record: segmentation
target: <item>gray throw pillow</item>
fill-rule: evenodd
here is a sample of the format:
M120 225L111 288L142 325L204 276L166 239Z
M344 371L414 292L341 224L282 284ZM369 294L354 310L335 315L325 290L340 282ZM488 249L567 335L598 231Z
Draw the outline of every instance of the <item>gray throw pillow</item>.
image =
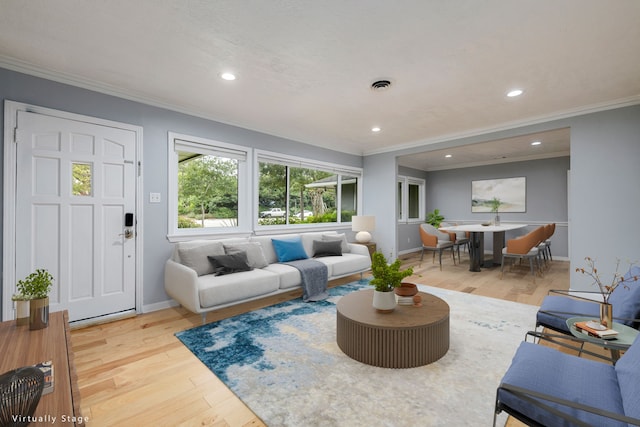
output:
M209 256L208 258L214 269L214 274L217 276L252 270L252 268L248 265L245 251L227 255Z
M321 257L332 256L342 256L342 247L340 241L329 241L313 240L313 250L315 258Z
M245 252L246 254L248 265L253 268L263 268L269 266L261 246L260 243L254 242L249 242L247 243L225 244L224 249L226 254L231 254L241 252Z
M222 243L218 242L202 243L195 244L192 242L180 242L178 248L178 255L182 264L195 270L197 275L200 276L214 273L214 270L207 257L209 256L224 255L225 252Z
M350 248L347 241L346 236L345 234L323 234L322 236L322 240L325 241L341 241L342 253L348 253L350 252Z

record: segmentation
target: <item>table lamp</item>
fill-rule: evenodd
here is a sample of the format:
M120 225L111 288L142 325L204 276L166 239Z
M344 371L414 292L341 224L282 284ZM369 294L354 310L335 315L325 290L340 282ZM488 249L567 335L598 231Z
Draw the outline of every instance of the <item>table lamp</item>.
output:
M362 243L366 243L371 240L371 236L370 231L373 231L375 228L375 217L368 215L364 215L360 216L352 216L352 230L357 232L355 238L357 242Z

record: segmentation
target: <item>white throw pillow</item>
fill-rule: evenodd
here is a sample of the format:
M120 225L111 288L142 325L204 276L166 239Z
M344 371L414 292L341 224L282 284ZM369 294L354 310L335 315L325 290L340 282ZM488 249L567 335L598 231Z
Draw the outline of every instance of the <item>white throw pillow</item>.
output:
M207 257L212 256L224 255L225 251L221 242L198 242L197 244L194 242L180 242L178 245L178 255L182 264L195 270L198 276L214 273L214 269Z
M269 265L263 252L262 247L259 243L255 242L246 242L248 243L225 244L224 247L226 254L229 254L241 252L246 252L247 255L248 265L253 268L263 268Z

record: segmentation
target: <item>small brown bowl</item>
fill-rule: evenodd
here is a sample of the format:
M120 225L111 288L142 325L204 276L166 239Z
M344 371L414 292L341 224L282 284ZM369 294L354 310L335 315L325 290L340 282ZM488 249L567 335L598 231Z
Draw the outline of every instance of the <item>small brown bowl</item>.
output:
M412 296L417 294L418 293L417 286L416 284L410 283L401 283L401 287L396 287L395 290L396 295L401 296Z

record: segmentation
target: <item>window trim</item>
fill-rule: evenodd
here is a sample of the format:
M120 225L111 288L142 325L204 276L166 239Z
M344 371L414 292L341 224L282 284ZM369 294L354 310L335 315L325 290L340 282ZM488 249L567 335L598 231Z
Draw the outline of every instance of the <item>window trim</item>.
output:
M267 225L262 225L258 223L259 180L259 162L268 162L291 167L306 168L335 173L338 177L336 191L336 209L341 213L341 184L343 175L354 176L358 179L357 188L357 214L361 213L362 205L363 168L357 167L353 167L322 161L317 161L306 158L278 153L266 150L255 149L254 154L253 169L254 173L253 186L253 191L252 222L256 235L267 230L317 229L332 228L350 226L351 222L341 222L341 214L337 215L337 222L323 223L315 223ZM289 201L288 199L286 209L289 210Z
M426 217L425 201L426 199L426 180L419 178L401 175L398 174L397 183L402 185L402 189L400 195L400 212L398 212L398 217L397 221L400 223L422 223ZM409 218L409 185L418 185L418 198L419 216L416 218Z
M252 229L250 198L251 190L251 181L250 161L252 154L251 148L206 138L168 131L168 176L167 199L168 213L167 236L170 243L200 237L209 237L219 235L231 237L237 235L247 235L251 233ZM182 229L177 228L178 194L178 156L176 146L201 154L224 156L238 160L238 227L218 227Z

